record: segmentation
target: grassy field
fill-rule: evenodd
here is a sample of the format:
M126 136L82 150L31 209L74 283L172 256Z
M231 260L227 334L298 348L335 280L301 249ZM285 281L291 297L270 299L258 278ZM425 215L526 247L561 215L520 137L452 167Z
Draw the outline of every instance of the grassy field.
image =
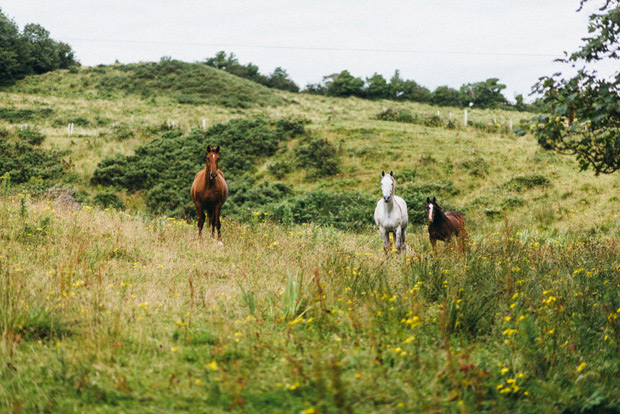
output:
M478 124L451 128L419 123L376 121L375 116L387 106L429 118L439 110L442 120L462 120L462 109L291 94L251 85L224 74L205 74L228 84L228 93L248 100L242 106L211 91L183 90L183 98L154 82L137 83L133 71L124 67L59 72L28 79L0 93L0 127L10 139L26 124L47 135L42 148L68 150L69 172L54 182L14 184L4 175L0 191L0 410L8 412L277 412L281 413L506 412L620 413L620 394L617 378L620 371L620 254L618 216L618 177L579 173L574 160L541 151L530 136L518 137L505 128L511 118L516 125L523 113L470 110L468 116ZM112 188L125 202L126 210L97 207L90 179L103 157L127 153L159 136L158 128L174 122L183 132L240 117L276 119L304 115L309 133L281 143L277 153L261 161L251 173L257 182L282 182L299 195L319 189L333 192L356 191L378 199L380 170L395 170L398 191L425 194L465 213L469 234L466 246L444 245L432 254L423 222L410 225L408 241L413 253L384 255L379 232L368 226L349 232L310 223L279 224L258 209L247 220L227 216L222 227L225 246L197 238L195 224L179 218L150 215L139 193ZM289 163L308 138L324 138L338 150L339 174L318 177L297 166L277 179L269 166ZM74 134L68 137L66 123L74 122Z

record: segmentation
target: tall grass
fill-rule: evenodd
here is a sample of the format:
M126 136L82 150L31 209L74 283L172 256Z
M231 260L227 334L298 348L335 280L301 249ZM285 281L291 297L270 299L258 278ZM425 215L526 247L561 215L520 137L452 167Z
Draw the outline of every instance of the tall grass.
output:
M83 206L78 212L55 203L15 197L1 200L0 269L2 273L0 334L2 372L0 406L27 411L76 412L133 409L144 412L212 410L250 412L330 412L511 411L536 412L617 409L618 393L615 379L620 370L618 321L620 276L619 247L615 238L576 235L560 238L518 232L509 225L495 235L472 232L469 250L460 253L447 246L434 253L426 252L427 239L414 232L410 240L418 255L385 255L375 232L351 234L309 225L285 227L263 222L248 224L228 221L223 224L225 247L197 239L195 229L184 221L144 218L126 213Z

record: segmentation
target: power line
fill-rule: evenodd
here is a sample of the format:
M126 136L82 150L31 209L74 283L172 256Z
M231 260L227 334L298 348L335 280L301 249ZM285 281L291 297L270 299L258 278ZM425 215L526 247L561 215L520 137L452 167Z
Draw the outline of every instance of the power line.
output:
M106 43L129 44L173 45L174 46L201 46L229 48L231 47L246 48L269 49L299 50L314 51L343 51L350 52L414 54L456 55L483 56L505 56L528 57L543 57L558 58L558 54L530 53L481 52L451 51L389 49L351 48L342 48L320 47L298 46L262 45L252 45L236 44L214 43L182 42L146 41L123 40L117 39L103 39L81 38L66 38L67 41L93 42Z

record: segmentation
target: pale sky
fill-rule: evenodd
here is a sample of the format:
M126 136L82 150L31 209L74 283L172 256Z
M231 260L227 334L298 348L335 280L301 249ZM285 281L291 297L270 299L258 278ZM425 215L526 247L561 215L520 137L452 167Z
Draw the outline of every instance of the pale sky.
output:
M316 0L312 1L274 0L253 1L165 0L134 1L130 0L3 0L0 8L22 28L26 23L38 23L50 31L52 38L70 44L83 65L158 61L163 55L189 62L202 61L221 50L234 53L242 64L255 63L266 76L280 65L302 89L307 83L320 82L324 76L347 69L355 76L366 79L376 72L389 79L398 68L402 78L411 79L432 90L441 84L459 88L462 84L496 77L507 86L505 94L510 100L520 93L526 97L539 77L568 69L552 60L576 50L587 33L588 14L596 9L592 6L577 14L579 0L412 0L356 1Z

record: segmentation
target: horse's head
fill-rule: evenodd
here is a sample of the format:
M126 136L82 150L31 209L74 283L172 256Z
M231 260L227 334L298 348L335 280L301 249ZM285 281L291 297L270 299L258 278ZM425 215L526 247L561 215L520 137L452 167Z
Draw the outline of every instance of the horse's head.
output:
M436 212L439 207L436 202L436 198L434 196L431 200L428 196L427 199L427 214L429 222L433 222L435 217Z
M391 170L389 174L387 174L383 170L382 172L381 187L384 201L387 203L391 202L394 196L395 182L393 178L393 173Z
M213 148L208 144L207 149L206 167L208 175L210 182L214 182L216 180L217 176L219 157L220 159L219 153L220 149L219 145Z

